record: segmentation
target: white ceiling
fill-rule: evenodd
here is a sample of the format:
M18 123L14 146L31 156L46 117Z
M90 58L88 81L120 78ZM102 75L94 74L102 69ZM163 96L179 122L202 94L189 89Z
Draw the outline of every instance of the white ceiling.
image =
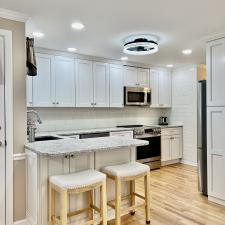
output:
M217 34L225 31L225 0L140 0L136 1L132 0L1 0L1 7L6 9L13 10L29 15L31 19L27 22L27 34L37 31L42 31L45 35L44 39L36 40L36 46L59 50L65 50L69 47L73 47L77 48L79 53L115 59L119 59L124 55L122 51L122 41L127 35L144 33L148 33L156 35L160 38L159 45L159 52L153 55L143 56L129 56L129 60L156 65L176 64L175 65L195 63L205 63L205 43L201 40L206 36ZM71 23L75 21L80 21L85 24L85 30L79 31L75 31L71 29ZM189 56L182 55L181 50L192 47L194 53Z

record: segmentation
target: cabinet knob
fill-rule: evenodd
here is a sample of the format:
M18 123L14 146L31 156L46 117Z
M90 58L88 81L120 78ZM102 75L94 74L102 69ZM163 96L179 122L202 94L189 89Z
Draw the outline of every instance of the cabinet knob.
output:
M68 155L65 155L66 160L68 157Z
M60 102L56 102L57 106L59 103Z

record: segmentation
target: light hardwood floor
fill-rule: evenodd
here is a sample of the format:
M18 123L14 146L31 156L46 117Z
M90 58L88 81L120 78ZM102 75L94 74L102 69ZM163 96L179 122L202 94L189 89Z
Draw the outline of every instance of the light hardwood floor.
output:
M208 202L207 198L198 193L197 175L197 171L195 167L179 164L164 167L159 170L151 171L151 225L225 225L225 207L224 207ZM144 209L142 208L137 210L135 216L124 216L122 219L122 225L140 225L145 224L145 218ZM143 194L143 181L139 180L136 184L136 190ZM114 224L112 220L109 224Z

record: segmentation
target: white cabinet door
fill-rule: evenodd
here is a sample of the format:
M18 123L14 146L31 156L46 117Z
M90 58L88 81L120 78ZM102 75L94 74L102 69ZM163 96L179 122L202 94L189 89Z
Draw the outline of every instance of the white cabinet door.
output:
M77 68L76 77L76 106L79 107L92 107L94 102L93 95L94 95L93 86L93 76L92 61L84 60L77 60L77 65L76 70Z
M171 160L182 158L182 144L181 137L179 136L173 136L175 137L171 137Z
M106 63L94 62L93 65L93 69L94 87L94 107L109 107L109 65Z
M159 102L159 106L162 107L171 107L171 73L167 71L160 71L159 74L159 95L158 93L159 99L158 97Z
M169 136L161 136L161 161L163 162L171 160L171 137Z
M159 101L159 71L157 70L150 70L150 80L151 96L151 107L158 107Z
M139 68L138 71L138 75L137 80L138 86L145 87L149 87L149 69Z
M49 55L45 54L36 54L37 66L37 76L33 76L33 106L36 107L49 107L54 106L55 96L55 89L54 91L55 86L53 85L54 63L54 56Z
M138 69L134 67L123 66L125 67L123 67L124 69L124 86L128 86L133 87L138 86L138 78L137 80L138 74Z
M26 81L26 87L27 103L27 107L32 107L33 105L33 80L32 76L27 76Z
M225 177L224 173L225 169L225 107L208 107L207 112L207 142L208 164L208 180L209 178L208 185L209 183L208 191L209 196L215 197L219 199L225 200Z
M56 56L55 59L55 98L56 106L59 107L75 107L75 63L73 58L64 57Z
M110 107L123 107L124 105L124 101L123 90L124 86L123 81L123 67L119 65L115 65L111 64L110 67Z
M207 49L207 105L210 106L225 106L225 59L224 61L225 55L225 39L215 41L209 43Z

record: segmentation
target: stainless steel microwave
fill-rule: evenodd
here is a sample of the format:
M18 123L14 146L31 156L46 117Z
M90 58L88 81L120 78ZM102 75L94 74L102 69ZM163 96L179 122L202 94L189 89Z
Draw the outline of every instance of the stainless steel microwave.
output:
M151 90L150 88L138 87L124 87L124 104L128 106L147 106L151 104Z

